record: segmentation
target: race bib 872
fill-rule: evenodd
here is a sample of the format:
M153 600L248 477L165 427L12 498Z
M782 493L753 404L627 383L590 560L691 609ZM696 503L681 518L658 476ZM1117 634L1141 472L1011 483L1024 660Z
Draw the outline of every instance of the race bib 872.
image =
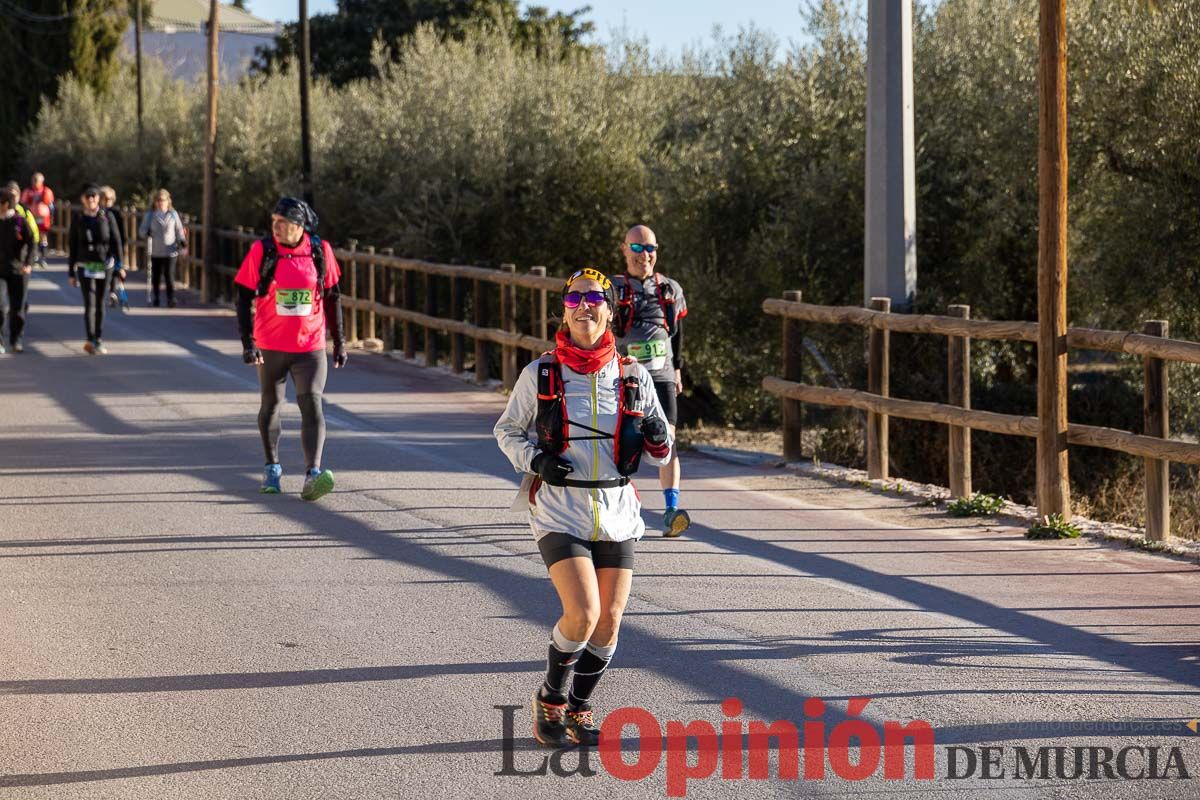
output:
M281 316L309 316L312 312L314 289L291 289L275 288L276 313Z

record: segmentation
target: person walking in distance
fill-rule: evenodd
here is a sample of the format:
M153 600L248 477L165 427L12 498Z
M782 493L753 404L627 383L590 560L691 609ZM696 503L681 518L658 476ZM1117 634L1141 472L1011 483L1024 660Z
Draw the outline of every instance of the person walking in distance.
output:
M36 264L42 241L46 238L41 231L37 219L29 209L19 202L15 206L17 214L25 218L34 239L34 254L31 263ZM14 197L20 197L22 193L20 185L13 179L4 184ZM27 316L29 305L29 294L27 290L25 294L24 310Z
M551 633L544 681L532 698L534 736L541 745L556 747L569 743L596 745L599 735L591 704L591 696L616 651L621 618L631 590L635 543L645 532L639 496L630 482L644 452L650 463L667 464L673 440L648 372L636 361L619 357L610 325L615 297L609 278L591 267L571 274L563 288L563 324L557 334L555 348L523 369L494 431L499 446L518 472L526 473L513 510L527 510L530 527L561 603L561 614Z
M624 355L636 359L651 375L657 395L674 438L677 424L677 397L682 391L682 321L688 312L683 290L679 283L659 273L656 269L660 247L653 231L645 225L634 225L626 234L621 249L626 268L625 273L613 279L617 299L614 322L618 350ZM679 506L681 470L677 451L669 463L660 468L659 473L665 504L663 536L678 537L691 525L690 515Z
M68 274L70 285L80 287L83 300L86 336L84 350L91 355L108 353L102 342L102 331L106 302L113 273L116 256L120 248L120 241L111 217L100 209L99 188L93 184L87 184L81 194L81 209L72 216L69 237Z
M179 253L187 247L187 234L180 215L173 207L170 193L163 187L154 194L152 208L145 213L139 227L139 237L147 240L147 252L150 260L152 297L151 306L160 307L160 284L165 281L168 308L176 308L174 280L175 264Z
M126 275L124 260L125 231L123 214L116 205L116 192L110 185L100 186L100 199L101 209L110 216L111 221L114 226L121 244L115 256L114 275L108 298L110 306L115 306L119 304L123 312L129 312L128 297L124 282Z
M346 366L347 355L342 332L339 283L340 269L330 245L316 236L317 216L307 204L290 196L279 199L272 214L272 234L252 244L234 280L238 287L237 317L243 348L243 362L257 367L261 393L258 425L266 458L261 493L280 493L282 469L277 448L281 431L280 413L287 377L291 375L301 416L301 441L306 461L306 473L301 498L313 502L334 489L333 472L320 468L326 433L322 397L327 377L326 332L332 337L334 368Z
M38 220L30 210L19 201L15 207L17 214L23 216L27 221L35 239L35 252L34 256L35 262L40 252L40 245L43 238L39 225ZM20 185L14 180L9 180L5 186L8 190L12 192L13 196L19 198L22 193Z
M20 199L20 203L32 212L37 220L39 228L39 252L38 265L43 268L47 267L46 254L55 203L55 194L45 183L43 173L37 172L31 176L31 185L22 192Z
M9 345L14 353L23 353L23 338L27 309L27 295L32 262L36 255L37 235L28 218L17 211L17 193L10 188L0 189L0 286L7 296L9 329L8 336ZM0 334L5 320L5 307L0 301ZM0 337L0 355L7 351Z

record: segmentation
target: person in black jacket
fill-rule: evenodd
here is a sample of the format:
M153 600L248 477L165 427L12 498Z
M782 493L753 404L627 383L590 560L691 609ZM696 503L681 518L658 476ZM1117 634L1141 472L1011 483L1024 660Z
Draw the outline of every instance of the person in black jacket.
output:
M123 214L116 204L117 197L115 191L110 185L100 186L100 204L103 211L109 215L115 227L120 244L115 255L114 275L109 295L109 306L114 307L119 303L122 311L127 313L130 309L128 297L124 282L126 272L124 264L124 247L125 243Z
M114 264L120 250L120 240L112 218L100 208L99 189L95 184L88 184L81 193L82 210L73 215L69 231L68 277L71 285L80 287L83 300L87 340L83 348L91 355L108 353L101 339L105 305L114 270Z
M25 216L17 212L18 195L6 187L0 190L0 285L7 291L9 318L9 343L14 353L24 352L22 339L26 318L26 299L33 258L36 252L37 239ZM0 304L0 330L3 326L5 313L4 306ZM0 354L6 352L2 338L0 338Z

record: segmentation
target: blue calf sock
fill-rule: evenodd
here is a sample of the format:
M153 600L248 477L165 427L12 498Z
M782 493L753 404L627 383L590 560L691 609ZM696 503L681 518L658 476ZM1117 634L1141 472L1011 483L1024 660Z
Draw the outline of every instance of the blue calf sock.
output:
M664 489L663 494L665 501L667 511L676 509L678 505L680 490L676 488Z

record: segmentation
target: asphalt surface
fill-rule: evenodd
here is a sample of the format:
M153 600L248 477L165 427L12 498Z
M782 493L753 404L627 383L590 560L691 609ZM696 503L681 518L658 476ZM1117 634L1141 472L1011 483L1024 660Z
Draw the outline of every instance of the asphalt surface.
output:
M827 765L824 780L780 780L774 755L767 780L712 775L669 785L685 764L670 747L646 778L619 781L596 753L568 752L549 765L595 775L500 774L537 772L547 757L530 739L528 709L558 606L527 528L508 508L518 480L490 436L504 398L443 373L360 352L329 378L326 463L337 475L337 490L315 505L298 499L302 468L294 404L285 411L283 496L257 494L261 466L255 373L242 364L231 311L195 305L112 314L105 329L109 356L84 355L79 300L58 263L34 276L26 354L0 356L0 696L0 798L154 798L662 797L685 786L688 797L1198 797L1197 778L1152 780L1092 779L1061 777L1033 780L1013 778L1017 747L1063 746L1071 772L1076 748L1157 747L1160 773L1176 747L1189 776L1200 772L1200 739L1184 723L1200 714L1200 568L1187 562L1084 542L1030 543L1002 526L888 521L871 495L769 470L685 454L684 498L696 524L682 540L649 535L639 545L634 588L613 666L596 695L600 717L619 707L645 708L665 731L670 720L729 723L719 703L735 696L745 708L730 724L780 720L805 723L804 701L822 698L826 736L846 721L849 698L871 697L862 717L877 731L888 721L926 720L935 729L935 780L914 780L911 752L903 780L844 780ZM950 747L997 746L1005 778L946 778ZM626 761L654 766L653 736L629 726L623 730ZM659 526L662 500L653 475L639 478L650 528ZM1126 772L1144 769L1149 753L1130 754ZM686 763L702 773L709 764L693 751Z

